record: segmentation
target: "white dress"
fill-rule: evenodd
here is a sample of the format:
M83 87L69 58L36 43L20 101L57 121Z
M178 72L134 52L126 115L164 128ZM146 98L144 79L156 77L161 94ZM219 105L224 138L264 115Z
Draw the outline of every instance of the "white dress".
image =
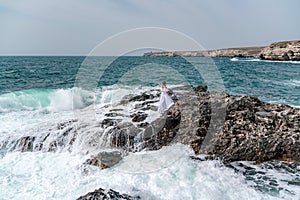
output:
M161 88L160 103L159 108L159 112L162 113L170 108L174 103L170 96L169 96L167 92L170 91L166 88Z

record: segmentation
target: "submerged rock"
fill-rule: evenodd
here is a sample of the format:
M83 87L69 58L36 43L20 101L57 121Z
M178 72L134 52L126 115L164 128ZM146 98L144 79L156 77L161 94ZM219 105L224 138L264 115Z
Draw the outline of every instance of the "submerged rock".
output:
M98 154L87 160L82 164L85 165L91 165L99 167L102 169L109 168L120 162L122 158L122 154L118 151L114 151L110 152L101 152Z
M30 151L32 151L34 146L33 145L34 142L36 138L34 137L28 136L26 136L21 138L16 142L18 143L17 146L16 150L23 152Z
M94 173L97 169L97 168L90 167L93 166L97 167L101 169L104 169L112 167L117 164L122 160L122 156L121 152L117 151L107 152L104 151L97 154L98 155L90 156L92 157L88 159L80 166L81 172L82 170L83 175L89 175Z

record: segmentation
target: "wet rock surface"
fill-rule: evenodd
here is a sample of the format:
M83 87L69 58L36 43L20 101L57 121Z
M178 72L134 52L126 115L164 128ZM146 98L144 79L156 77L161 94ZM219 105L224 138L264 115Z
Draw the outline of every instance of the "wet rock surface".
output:
M187 86L181 87L173 88L177 100L173 106L165 113L160 117L150 123L138 127L142 130L143 149L156 150L164 146L174 143L181 143L189 145L194 149L195 153L203 153L207 154L212 158L221 158L227 161L247 160L251 161L262 162L272 160L300 161L300 109L280 104L271 104L260 101L258 98L250 96L232 96L222 92L207 92L207 86L199 86L195 87ZM130 141L134 142L133 137Z
M83 164L84 165L91 165L102 168L103 169L109 168L115 165L120 162L122 158L122 154L118 151L114 151L110 152L100 152L100 153L96 155L91 157L91 158L86 160Z
M78 198L76 199L79 200L115 200L136 200L141 198L138 196L131 196L126 194L122 194L116 191L111 189L107 190L100 188L96 190Z
M285 105L264 103L255 97L247 96L234 96L221 92L207 92L207 86L183 86L172 88L174 104L167 112L160 115L157 111L159 96L159 90L152 90L136 95L127 95L121 100L123 108L115 107L107 110L103 115L102 121L90 120L94 115L94 111L86 109L90 116L82 113L83 120L75 119L62 122L51 127L45 127L37 136L24 136L16 140L6 140L0 143L1 154L11 151L57 151L66 148L71 152L73 143L80 143L82 147L94 152L96 156L104 147L116 148L126 152L136 152L144 149L153 150L175 143L182 143L191 146L196 154L203 153L212 158L221 158L228 161L246 160L260 162L272 160L300 161L299 151L300 147L300 109ZM99 165L98 161L91 161L91 164Z

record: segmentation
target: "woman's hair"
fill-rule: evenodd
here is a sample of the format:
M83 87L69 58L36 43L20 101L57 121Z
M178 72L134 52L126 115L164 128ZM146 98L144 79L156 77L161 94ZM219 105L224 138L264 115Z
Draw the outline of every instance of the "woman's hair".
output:
M166 85L166 82L164 81L163 80L162 85Z

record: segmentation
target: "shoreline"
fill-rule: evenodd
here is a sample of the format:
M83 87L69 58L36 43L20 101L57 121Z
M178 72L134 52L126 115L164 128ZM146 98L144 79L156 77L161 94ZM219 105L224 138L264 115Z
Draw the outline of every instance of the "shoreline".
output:
M292 41L275 42L267 46L249 47L229 48L213 50L201 51L180 51L158 52L149 52L144 54L143 56L159 56L174 57L178 56L187 57L228 57L257 58L262 60L281 61L300 61L300 40L296 40Z

